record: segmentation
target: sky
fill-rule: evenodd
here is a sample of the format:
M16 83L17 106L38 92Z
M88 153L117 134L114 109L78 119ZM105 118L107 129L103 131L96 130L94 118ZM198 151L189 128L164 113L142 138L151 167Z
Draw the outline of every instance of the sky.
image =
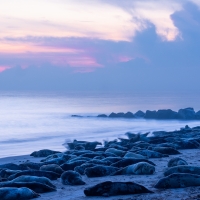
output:
M79 91L140 91L144 92L155 91L170 91L174 92L185 91L200 92L199 82L200 66L200 0L108 0L17 0L0 0L0 90L56 90Z

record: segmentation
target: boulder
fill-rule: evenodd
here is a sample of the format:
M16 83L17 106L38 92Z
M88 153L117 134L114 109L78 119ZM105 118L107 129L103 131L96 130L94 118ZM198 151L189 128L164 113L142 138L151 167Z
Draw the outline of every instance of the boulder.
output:
M138 118L143 118L145 115L146 114L142 111L140 110L138 111L133 115Z
M109 116L111 118L117 118L124 117L124 113L123 112L117 113L112 112Z
M157 117L157 113L158 112L154 111L147 110L145 114L144 118L149 119L156 119Z
M104 114L101 114L96 117L104 117L102 118L107 117L108 117L108 116Z
M195 117L196 119L200 119L200 111L198 111L197 113L196 111Z
M158 110L156 114L156 119L178 119L178 113L174 111L170 110L172 109L167 109L165 110Z
M135 118L134 114L130 112L128 112L124 114L124 118Z
M178 117L181 119L185 119L186 120L191 119L195 119L195 112L193 108L186 108L184 109L180 109L178 112Z

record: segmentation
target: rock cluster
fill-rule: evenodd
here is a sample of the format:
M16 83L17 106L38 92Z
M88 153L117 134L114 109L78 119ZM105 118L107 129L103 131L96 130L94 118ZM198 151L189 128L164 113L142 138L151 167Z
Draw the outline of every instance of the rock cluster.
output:
M138 118L153 119L164 120L169 119L188 120L200 120L200 111L196 112L195 112L193 108L184 108L186 109L181 109L177 112L170 109L164 109L156 111L155 110L153 111L147 110L146 112L140 111L138 111L135 113L130 112L124 113L123 112L117 113L112 112L110 115L102 114L101 114L96 117L100 117L105 118L107 117L112 118Z

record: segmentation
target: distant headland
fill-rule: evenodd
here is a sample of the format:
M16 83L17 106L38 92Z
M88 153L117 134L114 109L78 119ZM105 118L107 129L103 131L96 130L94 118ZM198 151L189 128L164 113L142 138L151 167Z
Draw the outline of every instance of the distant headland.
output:
M177 112L170 109L162 109L155 111L157 110L152 111L148 110L145 112L144 112L140 110L135 113L129 112L125 113L121 112L117 113L112 112L112 113L108 115L104 114L100 114L97 116L95 117L104 118L133 118L138 119L136 118L152 119L165 120L169 119L186 120L200 120L200 111L196 112L195 112L193 108L189 107L188 108L180 109ZM77 115L72 115L72 117L81 117L83 116Z

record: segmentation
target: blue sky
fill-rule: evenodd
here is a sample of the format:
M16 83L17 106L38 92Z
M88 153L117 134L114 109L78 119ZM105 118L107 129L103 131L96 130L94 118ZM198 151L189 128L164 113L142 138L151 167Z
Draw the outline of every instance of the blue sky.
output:
M0 90L57 90L84 91L88 90L105 91L194 91L199 92L198 82L200 71L200 0L157 0L124 1L114 0L96 0L92 1L86 0L81 1L75 0L41 0L29 1L21 0L17 3L13 0L6 1L0 1L0 23L1 27L0 40Z

